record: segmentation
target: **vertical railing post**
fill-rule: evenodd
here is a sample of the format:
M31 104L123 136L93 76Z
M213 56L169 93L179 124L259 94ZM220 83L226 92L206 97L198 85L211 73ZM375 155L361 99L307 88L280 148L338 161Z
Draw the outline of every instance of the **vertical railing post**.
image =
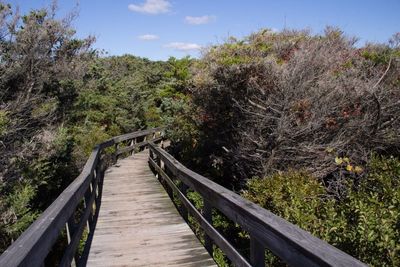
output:
M265 267L265 247L255 238L253 234L250 234L250 261L252 265L252 266L259 267Z
M136 145L135 147L136 143L136 138L133 138L131 141L130 146L133 146L133 148L131 152L132 157L135 153Z
M155 159L157 166L159 166L161 169L161 160L159 156L157 155L156 154L156 159Z
M92 229L93 225L93 206L94 205L90 204L90 199L93 193L94 194L97 192L94 192L94 188L97 178L96 171L94 170L91 175L91 182L88 188L85 193L84 198L84 208L89 210L90 215L89 215L87 223L87 227L90 233L91 232L95 229Z
M203 215L206 220L212 225L213 224L212 217L212 206L210 202L209 202L205 199L203 199L204 204L203 209ZM211 256L213 255L213 242L211 238L205 233L204 232L205 247Z
M73 213L66 224L67 241L69 245L70 244L73 236L76 230L76 225L75 221L74 216L75 213ZM74 267L76 266L77 258L75 254L71 263L71 266Z
M154 158L154 153L152 147L149 147L149 162L150 164L150 159L152 160L156 160ZM152 171L155 172L155 169L151 164L149 165ZM156 172L156 178L158 174Z
M165 167L165 165L164 161L160 161L160 167L169 177L170 175L171 180L173 181L175 177L172 176L171 173L168 168ZM172 200L174 200L173 191L172 189L166 181L164 181L165 187L165 189L167 193Z
M158 155L154 155L156 156L155 159L156 165L160 167L161 169L161 161L159 156ZM161 183L162 179L161 175L157 170L156 172L156 176Z
M147 135L145 135L144 138L144 142L148 141L147 140ZM148 146L145 146L147 145L143 146L143 150Z
M181 207L181 212L182 216L186 222L187 220L188 222L188 212L185 206L185 205L182 204ZM185 197L187 197L187 194L188 186L182 182L181 182L180 186L180 190Z
M164 149L164 134L161 130L161 132L159 132L161 137L162 137L160 145L161 148Z
M114 146L115 150L114 155L114 159L113 160L115 165L117 163L118 157L117 153L118 151L118 143L115 143Z
M96 194L95 201L95 205L96 209L94 215L96 220L99 213L101 202L103 185L104 175L104 169L103 162L100 156L99 157L99 161L96 168L97 185L97 189L94 193Z

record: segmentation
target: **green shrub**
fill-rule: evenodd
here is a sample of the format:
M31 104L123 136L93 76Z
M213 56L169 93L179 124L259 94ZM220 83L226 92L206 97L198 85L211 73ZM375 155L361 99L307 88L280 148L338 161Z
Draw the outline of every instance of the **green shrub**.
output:
M56 133L54 139L51 143L46 154L44 154L34 160L27 162L21 161L17 163L21 165L22 171L22 176L24 181L28 181L34 188L36 193L32 197L32 205L35 209L44 211L58 196L78 175L78 170L73 159L73 152L75 141L66 128L60 127Z
M370 264L376 266L400 266L400 160L393 158L382 158L374 156L369 164L369 173L365 179L363 179L358 187L349 192L348 198L339 206L348 223L345 234L347 246L345 248L349 253Z
M75 127L74 131L74 135L76 140L76 144L74 153L79 162L86 162L87 157L89 156L95 146L96 145L110 138L111 136L105 132L104 128L100 126L96 125L91 125L84 127Z
M19 183L15 184L11 192L6 192L1 187L2 183L0 181L0 191L5 194L0 199L0 214L1 218L0 223L0 253L3 252L6 247L11 241L16 239L36 218L38 214L31 207L31 201L35 194L36 193L34 187L27 183Z
M159 111L156 107L152 106L150 107L148 107L144 114L145 120L148 128L156 127L161 125L161 119Z
M334 200L326 196L325 188L317 179L302 171L289 171L285 173L278 173L262 179L252 179L247 182L247 190L243 191L243 196L265 208L275 214L308 231L314 235L336 244L335 236L341 235L346 224L342 217L336 212ZM272 255L271 253L267 253L267 261L269 265L277 266L281 264L280 260Z
M10 211L13 215L15 219L5 228L8 234L14 238L20 234L33 222L37 215L35 212L31 211L30 202L35 195L35 191L32 185L26 184L21 184L15 187L13 192L8 196L8 202L10 207Z
M390 57L390 51L372 51L367 49L361 53L361 56L366 59L369 60L375 64L388 64Z
M325 220L328 217L336 217L338 214L332 213L335 202L332 198L326 197L326 192L324 187L318 180L304 172L290 171L285 173L277 174L261 179L250 179L247 185L249 189L243 192L244 197L245 197L269 210L275 214L286 219L304 229L318 235L322 232L335 230L316 227L320 226L320 222Z
M283 173L278 173L261 179L255 178L248 181L247 190L243 191L243 196L318 237L324 240L351 255L373 266L399 266L400 260L400 160L393 158L384 158L373 156L368 165L368 175L357 185L349 185L346 197L339 202L327 195L324 185L313 177L303 171L290 171ZM267 259L269 263L277 264L278 261L272 259L270 254Z

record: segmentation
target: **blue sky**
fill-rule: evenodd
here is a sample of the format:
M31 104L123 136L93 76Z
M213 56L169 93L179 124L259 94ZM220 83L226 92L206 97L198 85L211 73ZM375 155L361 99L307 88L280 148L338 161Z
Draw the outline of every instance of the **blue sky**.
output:
M200 49L209 45L221 43L230 36L242 37L262 28L269 28L280 31L284 28L301 29L308 28L314 33L321 33L327 25L340 27L347 35L360 37L360 45L367 41L374 42L385 42L396 32L400 32L400 0L337 0L333 1L315 0L180 0L79 0L79 17L73 22L79 37L94 35L97 39L95 47L103 49L113 55L132 54L156 60L166 60L170 56L180 57L190 55L195 57L200 55ZM10 0L11 5L19 5L22 14L34 8L47 6L51 0ZM76 6L77 0L59 0L59 15L62 16Z

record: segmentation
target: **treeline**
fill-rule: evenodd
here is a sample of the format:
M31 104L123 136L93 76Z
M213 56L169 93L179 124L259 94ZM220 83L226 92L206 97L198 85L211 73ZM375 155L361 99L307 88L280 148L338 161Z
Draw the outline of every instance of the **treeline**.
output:
M168 116L161 117L161 109L168 111L163 114L171 114L175 107L174 103L185 97L181 92L185 86L184 82L190 60L186 58L179 60L172 58L166 62L155 62L142 58L127 55L123 56L106 57L91 47L95 38L77 39L71 23L76 14L72 13L63 19L56 19L56 5L45 9L35 10L25 15L20 15L8 4L0 3L0 10L0 203L0 252L4 251L54 200L79 173L94 145L113 136L149 127L158 126L169 120Z
M313 35L306 31L290 31L275 32L262 30L242 39L231 38L224 44L210 47L201 59L194 64L189 84L192 95L185 120L175 123L171 137L180 142L175 153L189 166L242 195L359 259L375 266L399 266L400 260L400 34L395 34L389 42L384 44L367 44L362 47L355 46L357 39L348 37L338 29L328 27L323 35ZM215 220L220 222L220 230L228 235L231 241L240 247L247 235L236 230L235 226L215 214ZM268 262L274 266L283 264L268 253ZM179 131L184 126L187 131Z

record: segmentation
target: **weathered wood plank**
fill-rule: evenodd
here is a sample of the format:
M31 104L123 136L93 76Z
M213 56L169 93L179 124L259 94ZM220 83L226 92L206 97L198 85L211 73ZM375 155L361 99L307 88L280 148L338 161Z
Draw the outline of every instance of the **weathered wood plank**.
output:
M87 266L215 266L214 262L189 227L181 217L165 191L148 166L148 151L146 150L120 161L105 172L101 207L88 258Z

